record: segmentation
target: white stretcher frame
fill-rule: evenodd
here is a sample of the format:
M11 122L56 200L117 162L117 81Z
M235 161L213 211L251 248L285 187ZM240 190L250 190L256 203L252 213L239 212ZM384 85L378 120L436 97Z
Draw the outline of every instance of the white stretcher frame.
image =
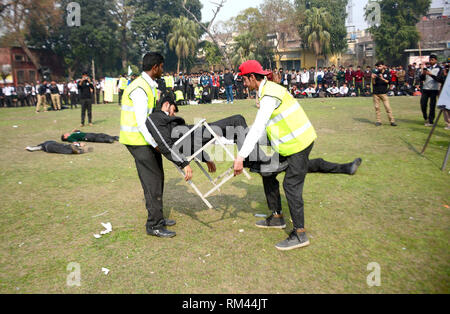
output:
M203 201L209 209L214 208L206 198L216 191L220 191L220 187L230 180L234 177L234 170L233 166L227 169L224 173L220 174L217 178L213 179L209 174L203 167L201 161L197 157L197 155L204 151L204 150L215 142L222 147L228 156L234 160L235 158L234 154L231 153L221 139L213 130L208 124L205 119L202 119L191 129L180 138L175 144L175 146L179 144L193 132L200 127L204 126L210 133L213 137L209 142L204 145L197 151L192 155L187 157L187 161L194 161L201 170L205 175L213 186L213 188L207 192L203 194L194 183L191 179L187 182ZM184 178L185 174L182 168L176 166L177 170ZM249 181L252 178L244 168L243 172ZM221 181L217 183L220 179Z

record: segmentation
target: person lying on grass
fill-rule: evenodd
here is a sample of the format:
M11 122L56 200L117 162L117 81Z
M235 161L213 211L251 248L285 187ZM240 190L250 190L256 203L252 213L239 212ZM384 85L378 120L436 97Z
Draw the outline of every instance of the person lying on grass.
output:
M43 151L48 153L65 154L83 154L87 152L93 152L93 147L86 148L85 143L77 143L77 142L70 144L66 144L58 143L55 141L46 141L42 143L35 146L27 146L25 149L31 152L38 151Z
M62 141L66 141L72 143L83 141L89 142L104 143L114 143L114 142L119 140L119 136L111 136L107 134L101 133L85 133L80 131L80 130L75 129L70 132L64 134L60 137Z

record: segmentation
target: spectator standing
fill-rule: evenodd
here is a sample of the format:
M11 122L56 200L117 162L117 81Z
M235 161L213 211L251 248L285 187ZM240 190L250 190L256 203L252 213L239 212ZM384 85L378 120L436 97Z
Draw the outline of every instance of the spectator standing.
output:
M84 72L81 79L78 83L78 87L81 101L81 127L85 126L85 122L86 110L87 112L89 125L92 126L92 95L94 91L94 86L89 77L87 72Z
M68 83L68 87L70 98L70 106L72 110L74 106L76 109L77 107L77 100L78 90L77 83L74 81L72 81Z
M437 101L437 97L439 93L443 72L441 67L437 63L437 55L430 55L430 67L424 68L420 78L423 83L421 102L421 108L425 122L425 126L433 126L435 117L435 110ZM429 114L427 115L428 100L430 100Z
M367 66L365 71L364 72L364 84L366 87L368 84L370 88L372 81L372 70L370 66Z
M341 66L337 74L337 77L338 87L342 87L345 82L345 72L344 67Z
M376 126L382 126L381 119L380 101L384 102L383 103L391 124L391 126L397 126L391 109L388 96L386 95L388 87L390 80L390 74L387 70L382 61L379 61L376 65L376 71L372 74L373 82L373 97L374 105L376 113Z
M308 84L311 85L315 86L315 68L313 67L311 67L309 71L309 79Z
M57 85L55 81L52 81L49 87L51 95L51 98L53 106L53 110L58 111L56 110L61 110L60 93Z
M315 80L317 83L318 84L324 84L323 80L324 74L324 72L323 72L321 67L319 67L317 72L315 74Z
M226 91L227 103L229 103L233 104L234 99L233 96L233 89L234 79L233 75L228 68L225 69L224 80L225 89Z
M307 87L310 81L310 72L307 71L306 68L304 68L302 73L301 74L301 84L303 88L306 88L306 85Z
M359 96L363 93L363 84L364 74L359 65L357 68L357 70L354 75L355 81L355 87L356 95Z
M403 86L406 80L406 73L404 69L403 70L403 66L399 66L397 72L397 77L398 85L399 87Z
M39 113L41 105L43 106L44 112L47 112L47 106L48 108L46 95L47 85L47 81L44 80L43 83L38 86L37 93L38 100L37 102L36 113Z
M353 86L354 84L354 77L355 75L352 64L346 71L345 76L345 81L348 87L349 86Z

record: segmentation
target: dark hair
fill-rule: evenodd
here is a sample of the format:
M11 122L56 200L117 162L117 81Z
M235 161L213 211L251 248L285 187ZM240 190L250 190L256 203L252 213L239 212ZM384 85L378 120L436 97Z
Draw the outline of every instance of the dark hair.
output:
M158 66L163 63L164 63L164 58L161 54L154 52L150 52L152 53L148 53L144 56L143 61L142 70L145 71L150 71L154 66Z
M374 65L378 67L379 66L384 65L384 61L379 61Z
M67 138L66 140L63 133L61 136L61 140L63 141L67 141Z
M260 81L264 80L265 76L261 74L254 73L250 73L245 75L247 78L251 78L249 77L253 74L254 75L256 80L259 81Z

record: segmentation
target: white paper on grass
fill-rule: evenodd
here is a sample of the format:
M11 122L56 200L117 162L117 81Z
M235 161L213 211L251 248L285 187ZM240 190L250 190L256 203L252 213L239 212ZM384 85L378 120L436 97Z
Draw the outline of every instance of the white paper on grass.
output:
M98 239L99 238L101 238L101 235L97 234L94 234L94 237Z
M106 268L102 267L102 273L103 271L106 276L108 274L110 270Z

